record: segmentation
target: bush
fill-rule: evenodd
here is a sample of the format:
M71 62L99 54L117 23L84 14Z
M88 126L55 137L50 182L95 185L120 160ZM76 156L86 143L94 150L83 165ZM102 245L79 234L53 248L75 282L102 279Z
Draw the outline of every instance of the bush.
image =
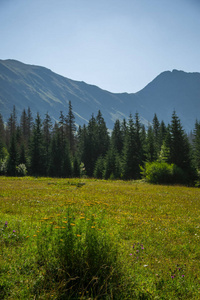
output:
M162 162L152 162L154 163L147 162L144 169L142 169L142 174L148 182L157 184L161 184L172 183L173 173L173 165L169 165L168 163Z
M0 173L1 175L5 175L7 172L7 158L3 159L1 159L0 162Z
M27 169L25 164L21 164L16 167L17 171L17 176L18 176L22 177L27 175Z
M39 294L42 289L49 290L53 289L58 291L57 299L85 299L85 297L93 299L104 299L105 294L109 300L115 293L115 299L118 299L119 290L119 283L122 279L121 274L121 269L118 262L118 252L115 245L106 231L102 226L104 221L103 220L95 220L93 214L76 219L74 215L73 211L69 210L65 220L59 220L56 226L52 224L52 227L43 226L43 230L38 238L37 246L38 250L38 257L37 262L44 270L45 275L42 281L35 286L35 293Z
M193 173L182 169L176 165L174 164L169 164L165 162L161 162L155 161L157 162L148 162L146 163L144 168L141 168L142 172L141 173L146 180L148 182L156 184L190 184L194 183L196 177L194 175L194 171Z

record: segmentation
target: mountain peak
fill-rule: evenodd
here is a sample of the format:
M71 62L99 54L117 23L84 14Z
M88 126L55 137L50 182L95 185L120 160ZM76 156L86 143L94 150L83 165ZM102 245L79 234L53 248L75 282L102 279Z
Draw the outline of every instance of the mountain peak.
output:
M28 65L12 59L0 60L0 111L5 122L7 121L14 105L19 119L23 110L30 107L34 118L38 111L43 119L47 111L53 120L59 120L60 110L64 113L68 110L68 103L71 101L76 120L77 125L82 125L88 121L93 113L97 114L100 109L109 129L113 129L113 126L116 119L122 120L129 117L131 112L133 116L137 111L141 119L144 124L151 122L155 113L160 121L163 120L166 124L170 123L172 114L175 109L186 131L190 131L194 128L195 120L199 119L200 103L200 73L187 73L179 70L165 71L156 77L156 78L140 91L134 94L122 93L113 93L103 90L96 86L81 82L69 79L57 74L46 68L32 65Z

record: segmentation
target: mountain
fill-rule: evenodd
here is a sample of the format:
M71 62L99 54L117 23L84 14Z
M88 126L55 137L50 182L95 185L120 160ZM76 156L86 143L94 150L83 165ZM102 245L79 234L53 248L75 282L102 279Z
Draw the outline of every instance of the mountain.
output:
M188 73L176 70L163 72L145 87L137 93L113 93L103 90L96 86L69 79L59 75L46 68L38 66L24 64L15 60L0 60L0 112L6 122L15 104L17 115L19 120L22 110L30 107L34 117L38 111L43 119L47 111L54 121L59 120L60 110L66 115L68 112L68 104L71 99L71 101L77 125L81 125L86 124L94 112L95 117L100 108L108 128L112 129L116 119L128 118L131 112L133 116L138 112L142 123L147 124L152 121L155 112L161 122L162 119L167 125L171 120L172 112L175 110L180 119L185 130L189 131L194 129L195 120L200 118L199 114L200 110L200 73Z

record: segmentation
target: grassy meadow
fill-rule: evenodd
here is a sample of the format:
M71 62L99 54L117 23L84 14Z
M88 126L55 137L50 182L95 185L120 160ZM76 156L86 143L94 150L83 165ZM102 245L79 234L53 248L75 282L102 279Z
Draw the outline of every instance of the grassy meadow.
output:
M19 178L0 177L0 299L168 299L200 299L200 189L178 186L150 185L141 181L111 181L84 179L60 179L27 177Z

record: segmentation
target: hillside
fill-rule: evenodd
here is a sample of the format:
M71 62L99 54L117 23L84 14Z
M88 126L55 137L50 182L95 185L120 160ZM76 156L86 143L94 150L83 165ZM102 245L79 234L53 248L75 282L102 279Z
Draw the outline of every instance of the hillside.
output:
M38 66L24 64L18 61L12 60L0 60L0 112L6 122L15 104L18 118L20 117L22 109L30 107L34 117L38 111L43 119L46 112L48 112L53 120L58 120L61 110L65 115L68 111L68 104L71 99L77 125L82 125L91 119L92 112L95 116L100 108L108 128L111 130L116 119L128 118L131 112L133 116L138 112L142 122L147 125L153 118L155 112L160 120L163 120L169 124L173 110L176 110L186 131L192 130L196 119L199 119L200 103L200 73L188 73L176 70L163 72L139 92L130 94L126 93L113 93L103 90L96 86L69 79L59 75L46 68Z

